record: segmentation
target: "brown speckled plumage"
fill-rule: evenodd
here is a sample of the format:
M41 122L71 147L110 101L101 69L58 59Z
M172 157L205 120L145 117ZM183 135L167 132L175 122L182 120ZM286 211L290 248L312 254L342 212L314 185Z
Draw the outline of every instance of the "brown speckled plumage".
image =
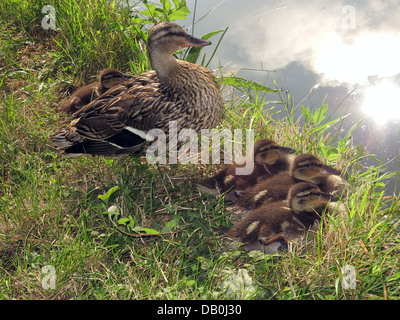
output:
M235 194L240 194L252 187L261 180L271 177L280 172L289 170L291 161L293 157L294 150L289 148L278 145L277 143L269 139L258 139L254 145L253 160L254 164L254 168L252 172L246 175L240 175L236 174L236 169L245 167L246 164L232 164L227 166L223 169L213 176L197 183L198 188L204 193L215 195L219 195L231 190L225 198L227 200L235 202L237 198Z
M100 96L104 93L109 89L116 85L121 83L133 77L122 73L118 70L109 68L110 69L105 69L101 72L99 77L99 81L79 88L74 92L60 105L59 110L67 113L71 114L77 111L81 108Z
M148 41L148 51L154 70L143 73L110 89L98 98L71 116L68 126L52 134L50 138L55 146L66 154L80 154L84 153L108 155L135 152L150 144L147 132L152 129L161 129L168 139L170 122L175 120L179 131L185 128L194 129L197 133L202 129L211 129L219 123L223 110L223 104L218 85L215 78L209 70L201 66L175 59L172 55L178 49L187 46L203 46L211 44L211 42L192 37L184 32L182 28L173 23L164 22L153 27L149 34Z
M315 221L320 219L320 215L325 209L332 195L324 193L315 185L311 183L304 182L293 185L291 189L287 200L272 202L252 211L247 217L234 225L228 232L228 236L241 242L246 243L254 248L254 243L260 242L267 246L277 241L283 240L286 242L294 239L302 235L307 229L313 225Z
M290 171L280 173L268 179L261 181L253 187L247 190L238 200L236 204L236 210L251 210L257 208L265 202L277 201L286 199L291 186L297 183L306 181L316 184L323 192L332 193L341 193L344 183L339 174L340 172L323 164L318 158L310 154L299 154L293 161L292 166Z

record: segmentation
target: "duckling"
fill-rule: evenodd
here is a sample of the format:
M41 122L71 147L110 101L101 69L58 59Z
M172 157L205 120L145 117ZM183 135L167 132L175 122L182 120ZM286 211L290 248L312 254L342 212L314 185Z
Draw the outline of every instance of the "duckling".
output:
M295 179L311 182L319 186L319 187L323 192L341 194L345 185L344 181L340 176L341 172L329 166L323 164L322 161L315 156L311 154L299 154L295 159L293 166L292 175Z
M124 154L144 151L155 138L154 131L163 132L167 142L169 138L169 129L171 122L175 123L178 129L178 133L183 129L192 129L198 132L202 129L210 129L216 126L220 121L224 107L218 84L212 73L204 67L176 59L172 54L183 47L203 47L211 44L210 41L196 38L188 34L178 24L167 22L161 22L151 29L148 36L147 49L154 70L147 71L124 82L110 89L104 94L87 105L72 115L67 126L51 134L50 138L54 146L68 156L87 154L107 155ZM151 129L155 130L148 133Z
M78 89L68 98L60 105L59 109L60 111L72 114L84 106L100 96L109 89L113 87L122 82L132 78L132 76L126 75L115 69L106 69L101 72L99 77L99 81L85 86Z
M325 193L313 183L302 182L292 186L289 192L287 200L276 201L266 204L250 213L245 219L235 224L228 232L228 237L246 244L244 249L257 249L257 243L261 243L262 245L269 246L283 240L286 243L302 235L307 229L313 225L316 220L320 220L320 216L327 206L328 202L337 200L336 196Z
M236 174L238 168L242 168L246 166L246 163L242 164L233 164L229 165L213 176L197 183L198 189L203 193L209 194L217 196L231 190L226 196L225 200L231 201L235 202L238 194L251 187L262 179L273 176L273 175L283 171L288 170L293 156L294 150L290 148L284 147L269 139L260 139L255 142L253 154L254 164L253 170L250 174L244 175L240 175Z
M268 179L261 181L254 186L243 193L236 203L234 210L238 211L245 210L251 210L260 206L266 201L268 202L286 199L291 186L297 183L304 181L310 182L316 184L323 192L330 193L341 193L344 183L342 179L339 175L339 171L322 163L316 156L309 154L300 154L294 158L290 171L282 172Z

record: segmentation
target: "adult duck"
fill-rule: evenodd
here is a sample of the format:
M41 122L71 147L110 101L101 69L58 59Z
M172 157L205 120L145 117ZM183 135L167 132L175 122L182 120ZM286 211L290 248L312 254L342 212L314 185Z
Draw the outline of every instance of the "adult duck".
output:
M56 148L70 156L84 154L110 155L137 152L150 144L154 137L147 133L152 129L162 130L168 142L170 124L175 123L178 133L183 129L192 129L199 133L201 129L211 129L219 123L223 110L223 101L221 97L218 83L212 73L204 67L176 59L172 54L181 48L195 46L200 47L211 45L210 41L199 39L189 35L179 25L168 22L163 22L156 25L150 30L147 43L147 50L154 70L143 73L112 88L83 108L72 115L67 126L50 135L51 140Z

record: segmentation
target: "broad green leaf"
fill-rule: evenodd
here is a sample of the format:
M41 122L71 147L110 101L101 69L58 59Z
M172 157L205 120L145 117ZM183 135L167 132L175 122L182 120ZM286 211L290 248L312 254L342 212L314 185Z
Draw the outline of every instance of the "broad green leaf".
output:
M176 8L179 8L183 6L186 6L186 1L184 0L183 1L177 0L173 0L173 4L174 3Z
M109 190L103 195L99 195L98 198L105 202L107 202L111 195L117 191L118 189L119 191L119 186L116 186L114 187Z
M154 229L146 228L139 226L137 226L132 229L135 232L142 233L140 232L145 232L147 234L157 234L160 232Z
M147 228L143 228L143 231L147 234L157 234L160 232L154 229Z
M325 119L328 108L328 105L324 104L319 108L318 109L315 113L313 117L313 123L316 124L320 122L324 119Z
M182 19L183 20L187 18L187 16L190 12L188 8L187 7L183 7L177 10L172 12L169 16L169 18L171 21L178 20Z
M137 233L144 231L144 228L140 226L137 226L132 229L134 232L139 232Z
M135 221L131 218L133 217L129 217L125 218L122 218L117 221L118 223L119 224L126 225L131 228L133 229L135 225Z
M125 225L130 221L130 218L122 218L117 221L119 225L120 224Z
M172 5L170 1L166 0L163 0L162 3L164 7L166 12L167 12L171 9Z
M162 17L164 14L164 13L163 9L159 8L156 8L155 10L156 16Z
M152 17L154 16L154 12L156 8L156 6L152 4L146 4L147 10L143 10L141 13L142 15Z

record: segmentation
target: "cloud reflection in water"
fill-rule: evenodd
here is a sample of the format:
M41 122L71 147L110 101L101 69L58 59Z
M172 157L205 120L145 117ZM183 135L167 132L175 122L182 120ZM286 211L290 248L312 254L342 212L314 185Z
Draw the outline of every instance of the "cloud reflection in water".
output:
M223 65L237 65L243 68L261 68L271 70L281 70L296 63L315 75L315 81L323 87L345 86L349 91L357 87L364 104L358 110L381 124L385 123L391 117L399 117L395 110L399 90L396 85L389 86L387 81L374 85L368 80L390 77L400 74L400 8L397 1L366 0L361 3L357 2L349 6L349 1L291 0L286 1L276 0L253 0L250 7L248 3L236 0L224 0L217 3L204 0L210 8L215 7L211 14L203 19L196 29L201 30L201 25L207 26L209 33L209 22L220 28L231 26L214 60ZM293 68L291 68L292 73L284 76L293 77ZM386 111L383 106L394 107ZM203 16L199 11L198 16Z
M321 84L345 83L352 84L361 84L366 82L369 76L374 75L381 77L391 76L400 72L400 30L398 21L400 21L400 9L394 10L389 6L380 8L382 15L384 10L390 11L390 18L385 22L381 21L376 25L371 25L371 15L378 6L377 1L370 1L359 7L354 7L355 20L354 29L348 25L347 17L342 11L345 2L335 1L325 6L319 1L286 1L283 9L276 7L275 11L272 5L264 9L265 13L257 12L252 15L243 18L232 24L229 33L235 35L234 42L228 46L238 46L237 54L241 61L233 61L238 64L248 63L252 67L263 65L267 69L281 69L294 62L304 65L311 71L319 75Z

